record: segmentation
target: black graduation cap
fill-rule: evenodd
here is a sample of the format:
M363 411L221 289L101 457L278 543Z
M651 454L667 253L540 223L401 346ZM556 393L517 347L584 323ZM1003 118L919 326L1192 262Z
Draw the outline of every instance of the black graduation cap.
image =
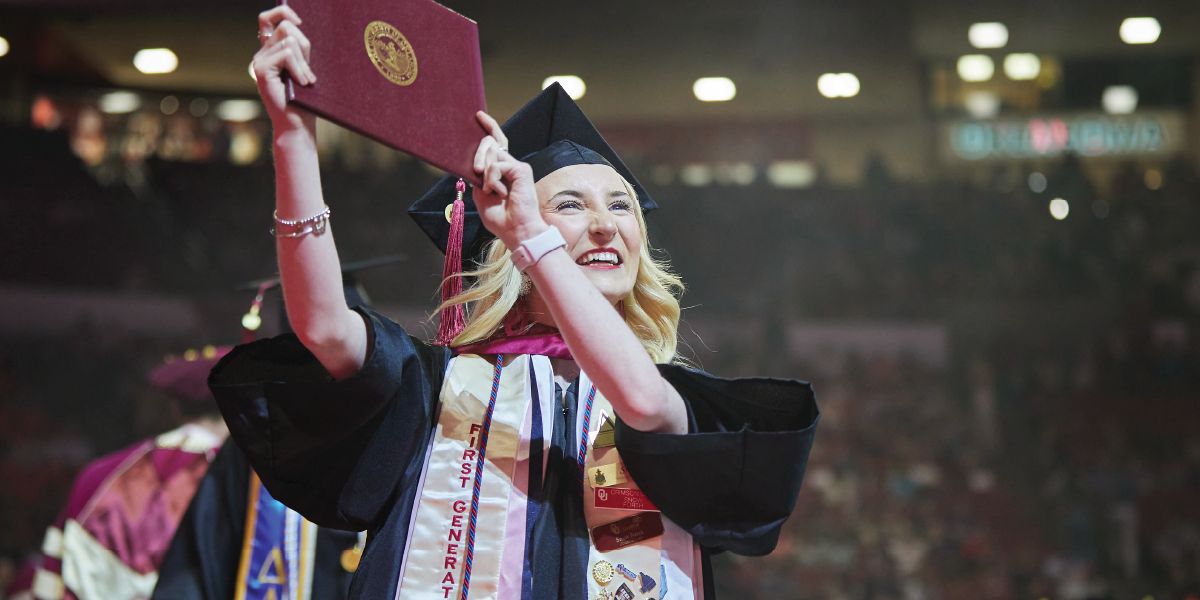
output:
M533 165L536 180L561 167L579 164L609 164L633 186L644 213L658 208L646 191L563 88L556 82L547 87L501 126L509 142L509 153ZM456 200L458 177L451 175L443 178L407 211L440 250L446 252L452 225L447 218L447 208ZM465 215L463 224L461 256L464 262L480 255L486 242L495 237L482 225L468 188L464 193Z
M264 305L271 307L277 316L278 330L272 333L285 333L292 332L279 282L279 276L242 284L237 289L257 289L257 295L249 312L243 316L244 342L252 341L257 336L256 331L263 320L259 315ZM370 268L392 264L407 260L407 255L399 254L355 262L342 265L342 279L344 295L348 306L352 308L356 306L370 307L372 302L357 277L357 273Z

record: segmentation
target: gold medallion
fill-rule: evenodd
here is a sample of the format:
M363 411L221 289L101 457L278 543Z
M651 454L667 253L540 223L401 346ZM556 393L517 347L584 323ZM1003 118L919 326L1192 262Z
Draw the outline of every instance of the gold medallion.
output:
M597 583L604 586L611 582L615 574L615 571L611 563L602 560L593 565L592 574Z
M397 85L406 86L414 82L418 74L417 60L412 46L397 29L382 21L372 21L365 29L364 38L367 54L378 71L386 78Z
M359 565L361 558L363 552L361 548L355 547L343 551L340 558L341 566L348 572L352 573L356 571Z

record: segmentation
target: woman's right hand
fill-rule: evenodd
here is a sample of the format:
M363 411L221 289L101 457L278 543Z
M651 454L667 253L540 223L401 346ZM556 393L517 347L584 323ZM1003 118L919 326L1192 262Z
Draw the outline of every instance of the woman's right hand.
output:
M273 125L276 138L285 132L306 130L311 133L315 131L315 118L311 113L289 105L282 75L285 69L295 84L308 86L317 80L308 62L311 48L310 40L299 30L300 18L290 6L281 5L259 14L259 35L262 46L253 58L253 68L259 92Z

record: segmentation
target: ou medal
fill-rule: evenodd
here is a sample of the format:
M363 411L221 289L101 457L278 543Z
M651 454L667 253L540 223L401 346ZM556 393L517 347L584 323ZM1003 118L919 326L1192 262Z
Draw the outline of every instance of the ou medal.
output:
M363 550L356 546L342 552L340 559L341 566L348 572L352 573L356 572L360 562Z
M613 578L615 571L611 563L602 560L593 565L592 574L597 583L602 586L606 586Z

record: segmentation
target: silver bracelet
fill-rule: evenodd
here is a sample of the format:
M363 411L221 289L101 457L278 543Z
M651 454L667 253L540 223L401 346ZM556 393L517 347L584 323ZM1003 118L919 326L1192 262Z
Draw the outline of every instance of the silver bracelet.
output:
M330 208L326 205L324 210L312 217L296 221L289 221L280 219L276 210L273 215L276 226L271 229L271 233L276 237L283 238L298 238L310 234L317 236L324 234L327 230L330 214ZM280 228L291 229L289 231Z

